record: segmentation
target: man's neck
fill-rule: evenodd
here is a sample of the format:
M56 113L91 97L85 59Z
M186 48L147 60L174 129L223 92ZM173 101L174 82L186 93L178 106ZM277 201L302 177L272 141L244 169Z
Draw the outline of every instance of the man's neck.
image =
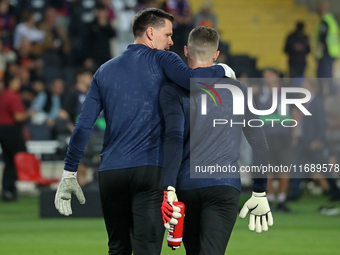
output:
M205 61L192 59L189 56L188 58L188 66L193 69L206 67L211 67L213 64L213 60L203 60Z
M142 38L136 38L134 42L134 44L141 44L151 48L152 49L154 48L151 42L149 41L147 41Z

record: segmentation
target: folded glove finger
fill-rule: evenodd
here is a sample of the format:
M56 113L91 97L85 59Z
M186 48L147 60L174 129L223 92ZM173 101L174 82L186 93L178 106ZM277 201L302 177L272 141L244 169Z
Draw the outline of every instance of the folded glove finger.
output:
M71 201L69 200L68 204L69 208L68 211L69 209L69 215L73 214L72 213Z
M82 190L78 184L75 192L75 194L80 204L84 204L86 201Z
M60 206L59 203L60 205L60 199L59 192L58 190L55 196L55 201L54 201L56 209L58 210Z
M251 214L250 213L249 224L248 226L251 231L254 231L255 229L255 215Z
M172 206L174 214L175 212L178 213L181 211L180 207L173 205Z
M60 199L59 204L59 209L58 210L60 214L65 215L65 213L63 201L64 200Z
M257 233L261 233L262 231L261 220L261 216L256 216L255 219L255 228Z
M70 200L63 200L63 206L65 215L64 213L64 215L68 216L72 213L71 210Z
M170 223L170 224L175 225L179 224L178 223L178 222L175 218L171 218Z
M174 212L172 215L173 218L178 219L182 217L182 215L180 213Z
M246 205L245 203L241 210L239 215L241 218L245 218L249 210L247 206Z
M264 231L268 231L268 227L267 222L266 215L263 215L262 218L262 230Z
M273 224L273 219L271 211L270 210L267 214L268 222L268 226L272 226Z
M68 215L71 215L72 214L71 201L72 200L67 200L64 202L65 204L64 208L65 206L66 209L66 213L67 211Z
M164 224L164 226L166 229L170 229L170 224L168 222Z

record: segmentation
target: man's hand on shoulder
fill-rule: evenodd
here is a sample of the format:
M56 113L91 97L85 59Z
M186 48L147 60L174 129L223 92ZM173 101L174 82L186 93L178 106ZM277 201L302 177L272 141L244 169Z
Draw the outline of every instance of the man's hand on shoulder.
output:
M216 64L222 66L224 68L225 72L225 76L233 79L236 80L236 76L235 73L232 68L230 68L227 64L219 63L220 64Z

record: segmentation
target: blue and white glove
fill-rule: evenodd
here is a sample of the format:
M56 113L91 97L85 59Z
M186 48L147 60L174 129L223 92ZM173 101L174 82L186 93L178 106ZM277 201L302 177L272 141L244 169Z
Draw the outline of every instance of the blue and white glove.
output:
M255 192L253 192L251 198L246 202L241 210L239 215L241 218L245 218L249 210L250 211L249 228L252 231L256 230L257 233L261 233L262 231L266 231L268 230L268 226L272 226L273 224L273 219L272 215L266 195L266 192L259 193Z
M81 205L85 203L85 198L76 178L77 172L73 172L65 170L64 169L63 175L57 190L55 197L55 206L59 213L63 215L68 216L72 214L71 203L71 193L75 194Z
M225 72L225 76L233 79L236 80L236 77L235 73L227 64L219 63L218 65L222 66L224 68Z

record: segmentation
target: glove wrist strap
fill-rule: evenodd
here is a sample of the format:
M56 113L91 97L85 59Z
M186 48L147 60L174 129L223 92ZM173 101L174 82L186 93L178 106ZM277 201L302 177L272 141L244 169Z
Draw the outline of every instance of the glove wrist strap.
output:
M266 192L252 192L252 195L255 197L266 197Z
M73 172L65 170L64 171L62 177L65 178L76 178L77 174L77 172Z
M176 192L176 189L173 187L172 186L168 186L167 189L167 191L172 191Z

